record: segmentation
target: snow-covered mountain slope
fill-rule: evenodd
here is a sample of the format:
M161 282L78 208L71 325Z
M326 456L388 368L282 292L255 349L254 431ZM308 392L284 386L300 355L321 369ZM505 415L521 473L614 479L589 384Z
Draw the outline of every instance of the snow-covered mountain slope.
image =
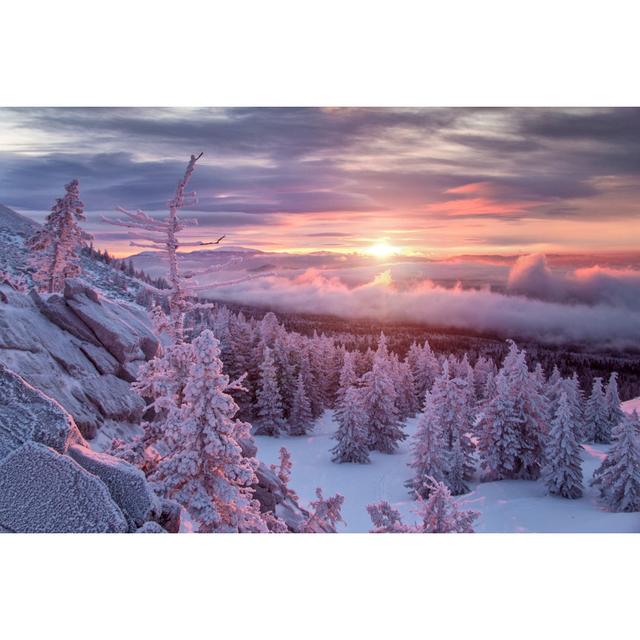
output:
M401 512L405 522L415 522L416 516L411 512L416 506L403 483L410 478L410 440L401 443L397 453L389 455L372 452L370 464L338 464L331 462L330 449L336 444L332 437L337 427L331 412L327 411L316 423L310 436L273 438L257 435L258 456L266 462L277 463L279 447L285 446L291 453L293 466L290 483L299 495L302 505L314 499L315 488L321 486L326 494L341 493L345 498L342 513L347 525L338 525L338 532L368 532L372 527L366 505L385 499ZM565 532L569 533L600 532L640 532L640 513L608 513L598 500L595 490L589 486L593 473L606 455L608 445L583 445L584 498L572 500L547 495L543 482L515 480L472 484L470 493L456 498L462 507L478 511L480 515L475 527L476 532ZM415 433L417 419L410 419L405 430L410 436ZM640 404L640 398L625 403L627 409L635 403Z

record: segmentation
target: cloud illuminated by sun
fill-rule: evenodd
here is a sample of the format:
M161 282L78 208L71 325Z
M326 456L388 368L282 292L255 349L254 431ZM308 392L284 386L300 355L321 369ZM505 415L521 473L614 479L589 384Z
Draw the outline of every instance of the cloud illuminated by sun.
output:
M389 257L390 256L401 252L399 248L392 246L382 240L381 242L375 244L366 249L365 252L369 255L381 258Z

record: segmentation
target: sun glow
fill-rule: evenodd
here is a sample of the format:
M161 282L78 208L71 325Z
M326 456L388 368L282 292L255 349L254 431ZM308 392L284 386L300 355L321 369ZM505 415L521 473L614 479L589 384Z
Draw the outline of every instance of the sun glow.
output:
M367 254L377 257L384 258L400 252L399 248L390 245L385 242L380 242L373 245L366 250Z

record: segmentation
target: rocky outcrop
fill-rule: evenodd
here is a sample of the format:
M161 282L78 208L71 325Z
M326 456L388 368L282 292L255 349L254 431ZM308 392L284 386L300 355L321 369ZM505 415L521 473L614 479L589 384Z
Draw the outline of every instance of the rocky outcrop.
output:
M86 444L70 415L57 403L30 385L19 376L0 363L0 459L5 457L27 442L33 441L44 445L62 454L66 453L69 447L74 444Z
M124 461L105 454L98 453L80 445L73 445L67 453L82 467L87 471L101 479L106 486L112 498L124 514L130 529L136 529L161 514L160 501L154 493L141 470Z
M133 532L153 521L159 524L146 526L146 530L179 530L179 509L158 499L142 472L131 464L106 454L93 452L82 437L72 417L55 401L36 389L15 373L0 364L0 531L11 532Z
M80 279L67 279L63 295L41 295L33 291L28 294L18 292L6 285L0 285L4 303L0 302L0 361L18 373L31 384L57 400L74 418L84 437L92 439L104 423L115 423L118 431L123 432L119 425L139 423L143 409L143 402L130 388L129 383L135 380L140 365L155 355L159 345L149 328L145 311L132 304L107 300Z
M27 442L0 461L0 530L24 533L67 533L76 532L93 533L126 532L128 527L124 516L111 497L105 485L95 476L87 472L69 457L35 442Z

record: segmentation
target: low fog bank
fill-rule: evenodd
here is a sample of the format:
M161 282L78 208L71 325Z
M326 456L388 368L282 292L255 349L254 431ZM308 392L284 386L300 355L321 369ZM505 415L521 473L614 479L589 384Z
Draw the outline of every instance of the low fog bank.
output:
M478 274L470 287L468 277L465 285L443 286L423 277L423 273L415 266L391 265L385 269L360 269L358 275L337 269L325 270L310 268L302 272L276 275L209 290L210 297L224 301L256 305L289 312L336 315L340 317L405 322L491 333L534 340L547 344L582 344L615 350L640 349L640 272L632 269L616 269L596 266L568 271L552 271L543 254L520 257L510 269L489 269L492 281L503 279L505 291L498 291L490 284L480 284L489 273ZM462 268L453 268L449 273L451 279L461 275ZM447 270L441 262L436 277L444 278ZM472 273L465 265L464 273Z

